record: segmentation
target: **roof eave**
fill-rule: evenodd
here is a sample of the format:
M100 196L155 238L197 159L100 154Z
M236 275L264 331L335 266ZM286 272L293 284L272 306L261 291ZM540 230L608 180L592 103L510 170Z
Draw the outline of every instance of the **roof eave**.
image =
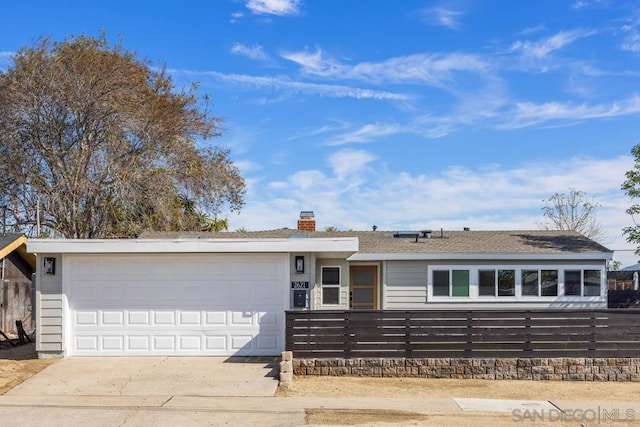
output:
M608 261L612 259L613 252L596 252L580 253L576 252L574 253L355 253L347 259L350 261L372 261L395 260L469 260L512 260L516 261L533 260L571 260L600 261L604 260Z

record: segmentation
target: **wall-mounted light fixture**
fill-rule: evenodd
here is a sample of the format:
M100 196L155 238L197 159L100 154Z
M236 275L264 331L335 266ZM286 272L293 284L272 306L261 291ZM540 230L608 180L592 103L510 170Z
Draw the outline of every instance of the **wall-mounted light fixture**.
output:
M304 256L295 256L295 269L296 273L304 273Z
M55 273L55 265L56 259L53 257L45 257L44 260L44 273L54 275Z

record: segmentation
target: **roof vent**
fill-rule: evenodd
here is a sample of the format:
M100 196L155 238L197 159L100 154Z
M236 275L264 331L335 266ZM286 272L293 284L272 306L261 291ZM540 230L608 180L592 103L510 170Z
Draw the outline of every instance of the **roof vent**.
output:
M432 236L432 231L430 230L423 230L419 232L421 233L423 238L431 238Z
M393 235L394 238L415 238L415 241L418 242L419 234L417 231L396 231Z
M465 227L464 226L463 231L470 231L470 227Z

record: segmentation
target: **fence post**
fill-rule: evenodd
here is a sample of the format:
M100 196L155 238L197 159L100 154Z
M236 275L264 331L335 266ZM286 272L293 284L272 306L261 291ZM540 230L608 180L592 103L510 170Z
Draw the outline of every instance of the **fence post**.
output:
M344 339L344 359L350 359L351 357L352 348L353 344L353 340L351 330L350 319L353 312L349 310L344 310L344 331L343 335Z
M596 311L594 310L590 312L591 327L590 342L588 348L591 357L595 353L590 352L595 352L597 349L597 337L596 333L597 329L597 318Z
M409 312L405 312L404 321L405 319L405 347L404 358L413 358L413 350L411 332L411 316Z
M531 326L532 321L531 316L531 312L527 310L525 313L525 329L524 336L525 340L524 351L523 350L524 356L529 357L533 356L532 352L531 333Z
M473 356L473 311L466 311L466 348L464 352L465 357L472 358Z

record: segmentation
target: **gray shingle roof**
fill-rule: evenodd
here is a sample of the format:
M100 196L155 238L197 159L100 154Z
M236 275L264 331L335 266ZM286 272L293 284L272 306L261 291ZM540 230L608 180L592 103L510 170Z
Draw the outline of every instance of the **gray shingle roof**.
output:
M483 254L528 254L597 253L612 251L594 241L587 238L576 232L568 231L540 230L506 231L443 231L434 231L431 238L420 237L417 242L412 238L396 238L393 231L351 231L329 232L319 231L310 233L284 228L279 230L244 232L146 232L140 237L144 239L156 239L199 238L203 239L220 238L287 238L297 235L306 235L311 238L332 237L359 237L359 253L442 253L462 254L466 253Z
M0 249L2 249L14 242L17 239L24 235L21 233L10 233L2 234L1 230L0 229Z

